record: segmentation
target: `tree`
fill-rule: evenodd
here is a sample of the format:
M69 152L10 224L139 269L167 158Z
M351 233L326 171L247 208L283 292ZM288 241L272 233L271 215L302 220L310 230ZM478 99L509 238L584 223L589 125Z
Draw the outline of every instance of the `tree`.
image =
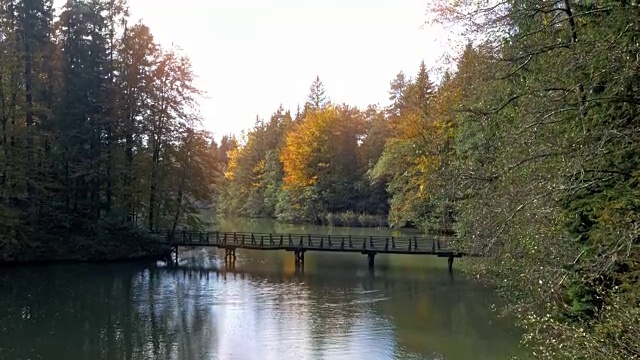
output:
M147 219L147 228L155 229L181 225L199 226L192 216L203 203L211 201L212 187L218 167L215 148L208 135L200 131L195 99L200 93L193 85L193 74L188 60L174 51L163 51L154 41L149 29L142 24L127 27L127 8L121 0L69 0L63 5L59 16L54 19L51 0L17 1L0 2L0 231L0 261L19 261L65 259L101 259L134 256L161 250L151 243L144 244L150 235L140 230L141 219Z
M158 64L153 73L153 81L152 104L148 117L148 139L151 155L150 172L148 182L149 186L148 215L148 226L150 230L155 228L163 211L160 207L158 196L166 185L159 175L166 167L166 162L170 159L168 155L175 141L174 137L180 126L192 124L200 120L192 112L196 96L201 93L193 84L194 77L189 60L173 51L161 53Z
M390 83L389 99L392 103L388 110L389 116L398 117L402 115L401 111L405 107L405 103L404 94L407 84L407 80L404 73L402 71L397 74L395 79Z
M211 145L210 135L203 131L196 131L191 127L184 127L181 131L182 140L174 155L172 167L174 172L179 175L171 178L177 181L170 185L171 193L176 194L170 197L173 203L168 206L173 210L173 219L170 227L172 232L175 232L179 224L195 227L199 226L201 222L197 215L200 203L211 203L212 190L210 186L201 186L205 184L213 185L216 181L216 156L211 151Z
M124 161L122 195L127 214L127 221L135 221L140 210L138 206L142 203L142 176L140 172L144 146L143 137L145 129L144 125L146 116L150 113L153 88L152 70L159 56L159 50L148 27L140 23L127 27L122 34L116 60L116 67L120 75L116 79L119 90L117 102L122 120L119 128L120 136L124 138Z
M372 178L377 181L386 183L388 192L391 196L390 203L390 222L399 226L410 224L417 226L423 226L426 220L431 214L431 203L429 197L429 182L427 174L432 173L437 166L435 143L437 138L435 122L429 107L431 99L434 95L433 85L429 80L424 63L422 61L417 79L403 85L403 76L399 76L392 84L391 93L396 93L401 86L405 89L396 95L395 99L402 99L402 103L397 104L398 110L391 112L389 126L393 135L387 142L384 151L371 171Z
M319 78L318 75L310 87L310 91L305 104L305 111L308 110L316 111L321 109L325 107L328 103L325 93L324 85Z
M224 188L218 200L221 206L219 212L226 215L256 217L275 217L275 207L282 182L282 172L278 154L284 143L285 134L293 122L289 111L286 112L281 104L266 123L258 118L253 128L246 135L246 140L243 146L230 153L229 161Z
M385 116L384 112L377 108L377 106L370 105L364 113L364 135L358 150L358 162L359 166L356 187L359 198L356 208L357 211L373 214L384 215L388 214L388 194L386 190L387 182L381 179L377 180L372 177L372 171L378 161L382 155L389 137L390 130L389 121Z
M355 201L355 183L358 175L352 171L358 160L357 150L359 138L363 131L362 116L358 110L343 105L337 107L329 106L322 110L308 113L301 123L296 125L287 136L286 145L282 151L281 156L284 172L284 187L289 191L308 194L313 194L312 198L320 200L320 204L314 203L311 221L318 221L324 212L338 212L353 209ZM307 203L294 205L302 208L311 205Z

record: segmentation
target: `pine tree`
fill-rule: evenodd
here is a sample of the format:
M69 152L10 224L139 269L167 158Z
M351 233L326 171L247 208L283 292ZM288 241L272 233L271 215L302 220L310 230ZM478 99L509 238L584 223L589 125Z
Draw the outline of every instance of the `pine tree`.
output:
M392 103L388 110L389 116L401 116L404 105L405 107L404 93L407 86L407 80L404 73L402 71L397 74L395 79L390 83L389 99Z
M308 110L317 111L324 108L328 103L328 101L325 92L324 85L318 75L310 87L310 91L305 104L305 110L310 109Z

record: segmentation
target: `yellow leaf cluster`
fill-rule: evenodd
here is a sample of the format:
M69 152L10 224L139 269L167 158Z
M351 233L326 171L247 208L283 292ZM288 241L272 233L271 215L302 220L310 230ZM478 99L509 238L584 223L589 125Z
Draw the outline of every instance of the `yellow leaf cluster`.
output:
M331 130L334 126L338 118L336 112L333 108L329 107L323 110L310 112L301 123L294 127L288 134L286 138L286 144L281 152L281 160L285 174L284 181L285 187L308 186L315 184L318 178L317 169L322 166L323 162L321 156L326 154L326 146L331 134Z
M238 162L239 154L240 150L238 148L234 148L227 153L228 159L228 165L226 170L224 173L225 178L228 180L233 180L234 178L234 174L238 166Z

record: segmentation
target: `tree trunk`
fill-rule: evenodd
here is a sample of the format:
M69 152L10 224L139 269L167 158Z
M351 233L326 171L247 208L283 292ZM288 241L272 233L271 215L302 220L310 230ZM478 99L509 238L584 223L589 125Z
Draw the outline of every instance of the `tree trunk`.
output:
M28 32L31 26L28 20L31 17L25 13L25 19L23 36L24 50L25 90L26 112L26 119L27 167L32 170L27 170L26 183L29 205L29 221L32 225L35 221L35 215L36 203L35 199L36 193L35 182L33 178L35 164L34 160L33 119L32 68L31 40Z
M7 171L8 157L7 132L7 121L8 121L6 113L7 110L4 95L4 90L2 86L2 74L0 71L0 103L2 114L0 114L0 122L2 134L0 141L2 145L2 149L4 156L4 162L1 175L0 173L0 189L2 189L0 192L0 201L3 201L5 198L5 191L7 183L7 177L8 173Z
M159 159L159 154L160 148L157 139L154 144L154 148L153 152L150 185L149 206L148 229L153 232L154 226L154 217L155 213L154 209L156 205L157 178L157 166Z
M128 123L126 128L125 143L126 172L125 177L125 188L127 189L129 197L126 201L127 217L127 222L133 222L135 217L135 212L133 194L133 182L134 178L133 173L133 140L134 118L133 114L128 114Z
M181 179L178 191L177 200L177 205L173 223L172 226L171 234L172 238L175 232L180 214L184 185L186 181L186 166L183 170Z

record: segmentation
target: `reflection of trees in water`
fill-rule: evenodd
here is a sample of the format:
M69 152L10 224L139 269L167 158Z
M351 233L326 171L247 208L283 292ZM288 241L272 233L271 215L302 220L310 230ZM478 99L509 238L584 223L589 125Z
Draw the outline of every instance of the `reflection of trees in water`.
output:
M330 359L330 350L341 352L348 351L350 345L363 331L357 327L361 323L369 323L375 321L370 312L371 304L362 300L376 296L359 290L357 282L350 282L343 279L319 276L308 276L304 280L309 283L310 295L308 306L310 315L310 333L312 337L314 351L325 352ZM371 331L374 325L364 331Z
M202 284L208 280L201 274L186 272L164 272L152 270L145 270L137 275L132 286L133 297L131 299L132 305L137 313L136 319L141 321L131 326L137 333L139 341L136 348L138 352L133 358L194 359L204 354L213 352L212 346L215 342L217 334L211 325L214 321L214 314L208 309L207 304L195 300L193 295L201 290Z
M0 358L111 359L191 359L221 356L230 352L244 352L254 358L261 352L292 355L291 345L301 352L322 355L346 354L357 346L359 352L372 351L370 358L411 358L411 354L434 354L434 359L496 358L496 354L509 350L513 342L500 327L487 325L494 319L487 309L492 299L489 292L458 278L453 282L446 271L437 270L418 276L378 268L373 276L358 267L339 268L330 257L326 260L309 258L317 270L296 275L283 267L267 272L259 266L244 268L240 266L234 271L176 268L146 268L132 265L58 266L7 270L0 280Z
M245 292L248 301L243 302L242 321L249 322L257 328L254 334L253 329L243 335L249 343L255 335L258 343L280 353L289 353L292 345L304 351L316 354L347 351L353 343L352 339L371 329L355 329L359 323L377 321L376 327L380 327L380 317L372 313L372 303L363 300L372 299L372 294L366 293L363 285L356 279L345 282L342 277L327 277L315 275L290 273L283 271L262 272L252 269L238 269L232 272L221 269L184 268L158 270L167 273L190 274L197 277L207 276L252 283L251 289L269 290L271 295L259 294L251 294L250 289ZM388 330L389 341L393 344L393 332Z
M376 322L369 327L378 328L389 327L389 339L377 339L398 344L397 357L404 358L412 354L433 354L434 358L498 358L496 354L506 354L516 350L517 337L510 334L511 323L496 319L489 309L495 298L490 290L449 272L445 267L430 267L413 272L405 270L405 266L387 265L384 261L393 260L385 257L371 277L366 269L366 257L357 255L346 255L324 256L313 253L307 257L305 275L296 277L287 271L286 261L280 260L281 268L271 264L255 266L262 263L254 258L252 263L244 264L239 272L250 277L266 278L275 283L286 281L298 281L308 285L309 300L304 312L312 336L314 349L330 348L338 343L344 345L344 341L335 341L341 338L357 337L365 324ZM409 258L414 263L420 259Z
M442 282L429 282L417 277L408 277L402 281L385 278L371 284L375 288L382 288L395 301L379 303L376 309L379 313L394 319L395 331L399 346L409 353L433 354L433 358L460 359L507 359L517 351L517 336L510 333L511 324L505 319L497 319L490 309L495 298L488 289L483 288L479 285L465 280L449 278L444 270L438 275Z
M181 301L176 298L174 302L158 299L158 289L174 281L165 276L143 275L142 269L124 265L117 269L111 266L61 266L13 269L7 272L0 280L3 285L0 289L0 358L15 359L40 358L63 359L172 359L180 352L181 358L192 359L209 347L212 337L210 333L211 314L194 308L195 304ZM198 282L176 281L179 287L196 287Z
M0 329L0 358L22 359L42 357L63 359L108 357L118 351L123 352L130 351L131 333L120 331L119 323L129 316L128 296L122 293L128 291L130 278L109 276L103 279L100 273L89 275L85 267L37 267L28 269L21 268L8 270L0 281L3 285L0 291L0 318L2 322Z

